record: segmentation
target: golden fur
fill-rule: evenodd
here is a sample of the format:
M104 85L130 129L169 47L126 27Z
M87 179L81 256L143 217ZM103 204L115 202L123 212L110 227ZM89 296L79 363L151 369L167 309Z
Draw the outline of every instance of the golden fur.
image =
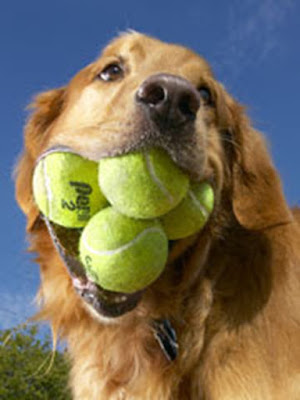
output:
M119 399L168 400L300 400L300 278L299 274L300 238L296 217L298 210L291 212L283 196L280 181L272 163L262 136L252 128L242 108L214 78L209 66L202 58L183 47L167 44L137 33L130 33L117 38L104 51L101 57L78 73L66 87L49 91L37 96L32 106L33 112L26 126L24 152L17 168L16 196L28 220L27 228L32 251L36 252L41 274L40 298L42 303L40 318L49 320L54 330L67 340L70 356L72 360L71 384L75 400L115 400ZM176 242L173 247L164 273L146 292L136 309L108 323L92 315L74 290L70 277L51 240L32 198L31 181L35 161L42 152L56 144L68 146L91 159L98 160L116 150L120 152L139 142L144 124L134 106L133 95L146 78L159 72L170 73L184 78L197 87L204 85L212 92L214 103L212 107L200 106L197 116L193 146L186 143L176 153L179 164L193 175L213 180L216 197L214 213L205 229L197 236ZM176 362L167 361L154 338L149 322L156 318L168 318L176 329L179 343L179 354ZM101 82L95 78L104 67L120 57L125 61L127 70L125 78L111 83ZM201 172L199 157L201 152Z

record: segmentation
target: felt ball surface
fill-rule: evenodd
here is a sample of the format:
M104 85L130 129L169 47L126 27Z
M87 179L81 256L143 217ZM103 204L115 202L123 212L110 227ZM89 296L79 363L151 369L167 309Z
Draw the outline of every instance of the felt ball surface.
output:
M198 232L204 226L213 210L214 204L214 193L212 188L209 183L205 182L193 184L188 191L187 195L179 205L161 218L162 224L169 240L176 240L189 236Z
M83 158L76 154L65 152L53 152L40 159L35 169L33 177L33 193L35 201L41 212L53 222L65 227L72 228L76 228L85 226L90 218L108 203L101 192L98 183L98 163Z
M168 240L158 220L139 220L133 219L121 214L112 207L108 207L98 213L92 218L84 229L81 238L79 247L81 260L86 269L87 275L104 289L116 292L131 293L138 291L149 285L157 279L163 270L167 259L168 251Z
M111 158L107 158L100 161L99 170L99 183L102 191L109 201L117 210L126 215L135 218L143 218L141 219L154 218L163 215L179 204L187 192L189 184L189 179L176 165L163 149L153 148L142 152L130 153L122 156Z

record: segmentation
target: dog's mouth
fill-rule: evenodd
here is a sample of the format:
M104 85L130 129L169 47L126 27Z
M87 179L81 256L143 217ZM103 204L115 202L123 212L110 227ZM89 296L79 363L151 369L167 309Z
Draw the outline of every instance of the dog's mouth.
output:
M134 292L130 294L110 291L104 289L100 286L89 279L86 274L83 266L79 260L78 251L78 244L81 233L81 229L73 229L65 228L50 221L45 217L43 217L53 242L61 257L67 269L72 281L75 290L85 302L95 310L99 315L109 318L115 318L133 310L139 303L143 295L143 291Z
M118 292L113 292L105 290L98 285L88 279L88 278L84 280L80 278L72 277L73 285L77 293L82 297L85 302L89 305L99 314L105 317L111 318L120 316L128 312L133 310L138 304L141 299L142 295L142 291L131 294L120 293Z
M46 217L42 215L53 242L63 261L71 278L74 289L87 305L99 315L104 317L111 318L119 317L135 309L141 300L147 288L133 293L123 293L106 290L90 279L87 275L84 267L80 260L79 253L79 243L83 228L67 228L52 222ZM42 157L49 153L58 151L65 152L71 151L68 147L60 146L56 146L51 148L42 155ZM176 241L169 241L169 251L171 248ZM189 170L190 175L192 176L191 170Z

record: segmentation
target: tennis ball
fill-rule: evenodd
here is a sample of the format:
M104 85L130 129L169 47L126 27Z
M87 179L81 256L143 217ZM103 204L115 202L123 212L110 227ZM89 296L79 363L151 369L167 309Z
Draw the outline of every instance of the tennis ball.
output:
M187 192L189 184L189 179L175 164L167 154L161 149L153 148L139 152L131 153L117 157L102 159L99 165L99 183L102 191L111 204L120 212L130 217L143 219L159 217L178 205Z
M197 184L193 184L189 190L187 195L179 205L161 218L162 224L169 240L173 240L180 239L196 233L205 225L214 207L214 193L212 188L209 183L205 182Z
M131 293L138 291L149 285L158 278L164 268L167 259L168 251L168 240L158 220L139 220L133 219L121 214L112 207L108 207L95 215L88 223L84 229L80 240L79 251L81 260L86 269L87 275L104 289L116 292Z
M106 205L107 201L102 194L98 185L98 163L83 158L76 154L65 152L52 152L40 159L35 169L33 177L33 193L35 201L41 212L53 222L68 228L74 228L83 227L93 215Z

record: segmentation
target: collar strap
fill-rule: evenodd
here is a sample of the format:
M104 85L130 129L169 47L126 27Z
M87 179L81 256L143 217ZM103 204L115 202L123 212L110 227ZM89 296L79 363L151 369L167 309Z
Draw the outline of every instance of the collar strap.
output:
M163 319L159 320L154 320L152 323L152 327L155 338L159 344L164 354L168 361L172 362L177 358L178 352L178 345L176 332L168 319Z

